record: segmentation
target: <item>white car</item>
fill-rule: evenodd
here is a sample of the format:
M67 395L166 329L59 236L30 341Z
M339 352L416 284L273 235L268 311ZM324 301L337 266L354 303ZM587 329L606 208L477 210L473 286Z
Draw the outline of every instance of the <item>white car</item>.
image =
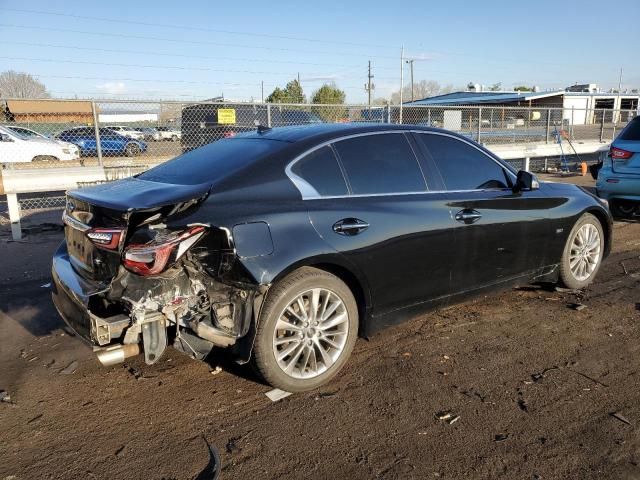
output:
M182 135L180 130L173 127L163 126L156 128L157 132L157 139L155 135L153 139L161 140L165 140L176 141L180 140Z
M131 127L127 126L107 126L107 128L121 135L137 140L144 140L144 133Z
M69 150L74 157L73 159L76 159L80 157L80 152L78 147L72 143L67 142L53 138L50 138L40 133L30 129L23 127L16 126L10 125L5 125L5 129L6 128L17 134L27 138L40 138L53 141L57 143L63 147Z
M77 148L72 151L71 148L61 145L55 141L40 137L25 137L5 127L0 126L0 163L10 163L40 161L54 161L58 160L65 161L74 160L79 157Z

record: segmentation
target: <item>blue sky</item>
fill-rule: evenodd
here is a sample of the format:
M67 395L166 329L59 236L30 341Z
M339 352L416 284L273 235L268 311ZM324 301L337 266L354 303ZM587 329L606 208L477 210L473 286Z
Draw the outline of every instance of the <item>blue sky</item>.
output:
M386 97L399 88L400 48L404 44L406 56L421 59L414 63L415 80L434 80L443 85L463 86L470 82L490 85L499 81L507 89L520 84L539 85L542 89L563 87L573 83L598 83L603 89L617 86L620 67L624 71L623 88L640 88L640 59L634 38L640 13L639 0L621 0L609 9L602 1L559 2L555 1L522 2L506 1L467 2L456 0L441 2L414 1L392 2L351 1L294 2L148 1L120 1L98 2L70 0L63 2L34 0L22 3L0 0L0 71L11 69L35 74L56 97L161 98L186 99L220 96L238 100L260 99L262 80L266 95L299 74L307 95L329 80L345 90L348 102L364 102L368 59L372 61L376 97Z

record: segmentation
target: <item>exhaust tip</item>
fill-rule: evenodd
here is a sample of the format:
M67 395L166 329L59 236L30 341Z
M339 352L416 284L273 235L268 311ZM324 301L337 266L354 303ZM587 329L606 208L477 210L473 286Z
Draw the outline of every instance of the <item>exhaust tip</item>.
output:
M124 360L130 357L138 355L140 352L140 348L139 344L127 344L125 345L116 345L101 349L97 351L96 355L98 359L103 366L112 366L124 362Z

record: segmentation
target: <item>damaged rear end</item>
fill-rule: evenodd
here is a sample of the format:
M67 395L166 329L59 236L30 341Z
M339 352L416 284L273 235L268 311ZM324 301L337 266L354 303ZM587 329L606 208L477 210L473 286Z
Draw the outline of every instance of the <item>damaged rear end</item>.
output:
M205 223L185 223L209 196L209 185L171 185L132 178L86 190L69 192L64 213L65 241L54 255L52 271L54 281L53 299L57 309L70 327L93 345L102 364L112 365L143 352L146 364L156 363L169 344L196 358L204 358L214 346L229 347L237 345L250 329L255 309L266 288L246 281L223 279L236 277L227 274L236 266L236 255L230 231L224 226Z

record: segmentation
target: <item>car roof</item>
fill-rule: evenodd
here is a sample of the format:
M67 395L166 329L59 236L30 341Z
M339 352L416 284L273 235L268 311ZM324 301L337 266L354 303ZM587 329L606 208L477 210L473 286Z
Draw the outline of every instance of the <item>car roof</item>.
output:
M377 123L369 123L365 122L359 123L324 123L308 125L277 127L260 131L255 131L242 134L237 136L239 138L262 138L293 143L301 141L325 141L347 135L383 131L391 131L395 130L400 131L418 130L427 131L439 131L439 129L407 124L400 125Z

